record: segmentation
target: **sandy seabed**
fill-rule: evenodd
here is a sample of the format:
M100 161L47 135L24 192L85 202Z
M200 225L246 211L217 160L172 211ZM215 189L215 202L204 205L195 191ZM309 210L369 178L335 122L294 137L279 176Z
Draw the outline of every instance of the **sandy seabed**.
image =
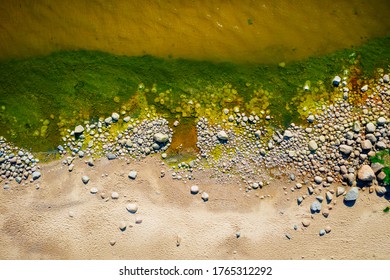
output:
M155 157L150 157L140 161L127 163L121 160L108 161L104 158L95 161L95 166L90 167L82 160L75 160L75 168L71 173L61 160L42 165L42 177L32 184L20 185L12 184L10 189L0 191L0 259L296 259L390 259L390 215L382 211L389 204L386 199L368 191L360 191L355 205L351 207L344 205L341 196L333 199L329 216L310 213L310 205L315 199L315 195L309 196L298 207L296 199L307 192L306 186L299 190L289 191L297 183L285 178L275 179L263 188L246 192L240 188L239 179L234 177L225 180L222 184L214 178L209 170L194 170L192 181L173 180L168 167ZM209 200L205 203L199 194L190 194L190 185L196 185L209 194ZM139 208L136 214L128 212L125 205L134 201ZM133 181L127 176L130 170L138 170L138 177ZM332 231L320 237L319 231L329 225ZM91 178L87 185L81 179L84 174ZM311 220L309 228L302 225L303 219ZM119 199L111 199L111 192L119 193ZM94 187L98 189L98 194L91 194L90 189ZM128 227L122 232L119 227L124 222ZM161 177L161 170L165 170L167 176ZM328 202L324 201L321 206L326 207ZM143 221L136 224L136 219Z

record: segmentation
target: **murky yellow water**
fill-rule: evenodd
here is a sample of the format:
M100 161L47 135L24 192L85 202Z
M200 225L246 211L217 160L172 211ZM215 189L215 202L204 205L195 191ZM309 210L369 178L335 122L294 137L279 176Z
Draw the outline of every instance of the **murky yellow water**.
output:
M117 54L136 55L149 54L164 57L168 56L201 59L270 63L300 59L312 55L324 54L334 50L359 44L371 37L390 35L390 0L359 1L355 0L294 0L266 0L260 1L240 0L234 1L218 0L178 1L124 0L2 0L0 6L0 58L40 55L63 49L93 49L111 52Z

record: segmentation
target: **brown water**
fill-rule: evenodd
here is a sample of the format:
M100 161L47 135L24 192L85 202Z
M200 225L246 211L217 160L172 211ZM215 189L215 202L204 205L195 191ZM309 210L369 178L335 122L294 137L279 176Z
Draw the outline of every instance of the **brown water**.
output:
M87 49L107 51L117 54L136 55L149 54L164 57L169 56L220 61L225 60L244 62L271 63L301 59L308 56L324 54L338 49L357 45L370 38L379 36L390 35L390 1L386 0L356 1L358 0L319 1L311 0L252 1L248 0L229 1L223 0L216 1L202 0L196 1L102 0L2 0L0 7L0 58L20 57L40 55L63 49Z

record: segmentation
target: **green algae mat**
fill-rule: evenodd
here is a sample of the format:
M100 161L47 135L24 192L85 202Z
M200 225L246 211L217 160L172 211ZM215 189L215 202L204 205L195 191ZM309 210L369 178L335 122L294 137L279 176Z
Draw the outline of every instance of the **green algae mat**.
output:
M217 63L181 59L159 58L149 56L135 57L117 56L101 52L84 50L56 52L48 56L4 61L0 62L0 134L19 146L31 148L34 152L44 152L52 150L61 142L61 135L83 121L96 119L110 115L114 111L134 117L147 117L147 112L153 112L170 119L180 119L182 123L192 123L199 116L217 117L223 108L232 108L239 105L241 111L272 116L271 126L285 126L292 122L300 122L306 118L306 113L316 106L330 101L341 94L332 87L331 82L335 75L347 75L356 87L360 86L364 81L375 77L376 69L381 68L389 72L390 58L390 37L374 39L359 47L343 50L321 57L312 57L302 61L272 65Z

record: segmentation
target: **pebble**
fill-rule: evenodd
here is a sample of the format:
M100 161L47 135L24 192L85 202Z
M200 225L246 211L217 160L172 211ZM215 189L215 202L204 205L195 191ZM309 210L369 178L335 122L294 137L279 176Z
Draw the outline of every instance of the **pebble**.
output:
M112 192L111 194L111 198L114 199L118 199L119 198L119 194L116 192Z
M302 224L304 227L308 227L310 225L311 221L308 219L304 219L303 221L302 219Z
M204 202L208 201L209 197L208 193L204 192L203 191L201 198L202 196L203 201L206 201Z
M36 171L32 173L32 179L35 180L39 179L41 177L41 173L38 171Z
M338 187L337 187L336 191L336 195L337 197L344 194L345 192L345 188L340 186Z
M368 122L370 123L367 123L366 128L366 132L369 133L374 133L376 129L376 127L372 122Z
M191 194L197 194L199 191L199 187L196 185L192 185L194 186L191 186L190 190Z
M99 190L95 187L94 187L90 189L90 193L92 194L96 194L98 191Z
M315 176L314 179L315 183L320 184L322 183L323 179L323 178L319 176Z
M134 214L135 213L138 211L138 205L135 203L130 203L128 204L127 204L126 208L129 212Z
M129 178L135 180L137 176L137 171L133 170L131 170L128 175Z
M317 200L313 202L310 207L311 212L316 213L317 211L317 213L321 211L321 203Z
M119 228L121 231L125 231L127 227L127 223L123 221L119 223Z
M228 136L226 132L223 130L222 130L217 133L217 138L221 141L226 141L228 140Z
M311 140L310 142L309 140L308 147L311 152L315 152L318 148L318 147L317 143L313 140Z
M153 139L155 142L163 144L169 141L169 137L168 134L166 134L158 132L154 134Z
M116 244L116 241L114 240L110 240L109 243L112 247L113 246Z
M141 224L143 222L142 218L138 217L135 218L135 223L137 224Z
M335 76L332 81L332 85L335 87L338 87L341 81L341 77L337 76Z
M113 113L112 114L111 118L113 122L117 122L118 121L120 116L119 115L119 114L115 112Z
M325 229L321 229L319 232L319 235L322 236L326 234L326 233Z
M79 125L75 127L74 133L76 134L80 134L84 132L84 127L81 125Z
M81 176L83 177L81 178L83 183L86 184L90 181L90 178L88 176L84 175L85 176Z
M379 117L377 120L377 124L381 126L385 125L387 121L386 122L386 118L382 117Z
M326 226L325 229L324 229L326 233L330 233L332 229L331 228L330 226Z
M108 160L113 160L117 158L117 156L113 153L107 153L107 155L106 155Z
M326 191L326 198L328 202L332 201L333 197L332 193L328 191L327 193Z

